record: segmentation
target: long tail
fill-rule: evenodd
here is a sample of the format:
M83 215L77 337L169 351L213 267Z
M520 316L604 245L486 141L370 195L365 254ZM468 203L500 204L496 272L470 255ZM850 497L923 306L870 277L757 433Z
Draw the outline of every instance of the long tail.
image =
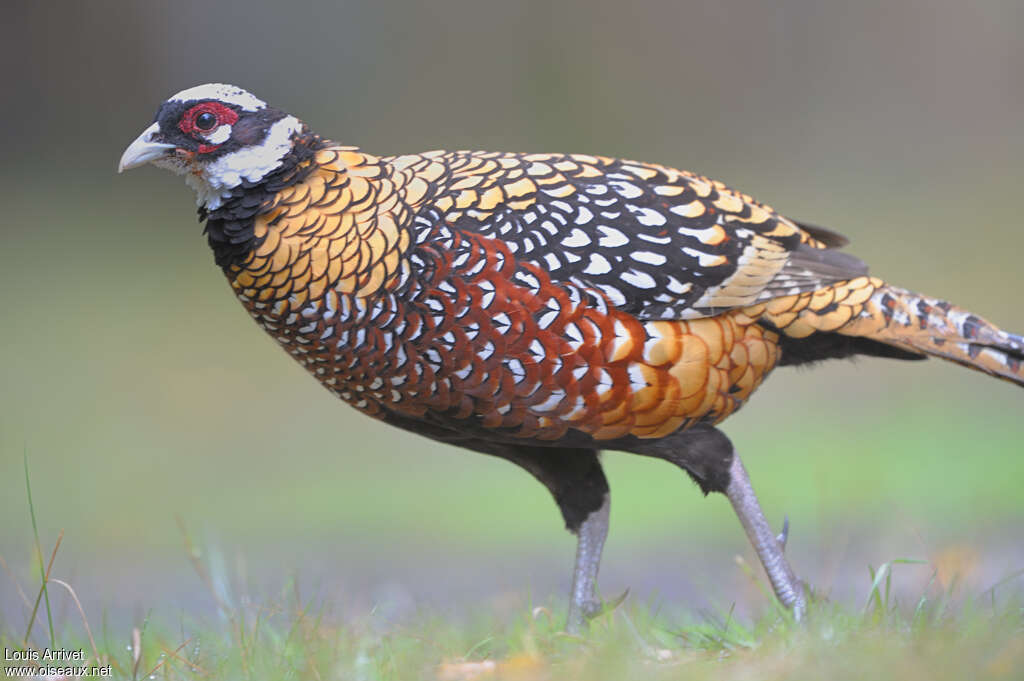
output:
M889 285L876 278L863 277L846 282L841 282L815 293L789 297L768 303L762 317L789 338L804 338L814 333L827 332L844 336L865 338L907 351L939 357L1011 382L1024 386L1024 337L1006 332L980 317L946 302Z

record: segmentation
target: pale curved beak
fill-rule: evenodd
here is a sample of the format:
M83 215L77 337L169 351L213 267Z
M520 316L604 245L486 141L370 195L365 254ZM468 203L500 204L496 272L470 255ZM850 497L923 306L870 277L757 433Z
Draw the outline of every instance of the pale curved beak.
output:
M174 149L175 145L156 142L152 140L153 136L159 132L159 124L155 123L141 133L125 150L120 160L118 168L119 173L152 161L165 155L168 150Z

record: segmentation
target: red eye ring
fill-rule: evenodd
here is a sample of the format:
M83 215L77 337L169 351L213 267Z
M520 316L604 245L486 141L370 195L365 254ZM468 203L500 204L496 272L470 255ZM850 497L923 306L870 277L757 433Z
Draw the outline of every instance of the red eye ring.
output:
M232 125L238 120L238 114L232 109L216 101L210 101L198 104L185 111L178 125L179 129L186 134L207 133L223 124Z

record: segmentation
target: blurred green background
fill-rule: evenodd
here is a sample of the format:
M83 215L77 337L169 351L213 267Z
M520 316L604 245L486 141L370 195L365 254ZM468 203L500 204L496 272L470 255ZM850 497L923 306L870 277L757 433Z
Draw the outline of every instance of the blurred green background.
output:
M22 453L28 451L43 544L66 532L53 575L73 582L89 611L136 619L149 608L189 612L213 608L189 564L174 517L180 516L219 571L259 593L295 576L318 593L352 607L493 606L564 596L574 545L545 489L509 464L428 442L369 421L328 395L252 324L223 281L195 221L193 196L179 179L151 168L116 176L117 159L167 95L205 81L233 82L302 117L322 135L384 155L437 148L591 152L656 161L709 174L768 202L785 214L844 232L875 273L903 286L950 299L1012 330L1024 331L1019 289L1024 168L1024 5L1014 0L979 3L916 1L841 3L530 1L139 3L91 0L87 3L6 3L0 35L4 84L0 120L0 276L5 312L0 343L0 553L24 586L31 581L31 529L23 486ZM1024 564L1024 394L1018 388L937 361L906 364L867 359L804 371L780 370L725 428L743 454L769 517L792 519L791 555L800 575L845 600L867 591L867 565L899 557L923 558L983 589ZM600 585L608 595L632 586L634 597L688 608L761 602L731 559L752 555L724 497L703 499L683 474L659 462L612 453L605 456L615 503ZM0 575L0 621L20 628L24 619L12 580ZM926 583L930 570L906 571L910 585Z

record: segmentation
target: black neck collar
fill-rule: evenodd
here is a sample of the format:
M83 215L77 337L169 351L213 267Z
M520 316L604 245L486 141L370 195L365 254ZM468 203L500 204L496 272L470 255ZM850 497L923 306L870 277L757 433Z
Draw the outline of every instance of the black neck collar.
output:
M315 165L307 162L320 149L325 147L327 143L304 128L293 137L293 146L290 152L283 158L279 167L257 182L245 181L233 189L218 208L210 210L200 205L198 212L200 221L206 221L205 231L217 265L226 270L233 266L243 264L251 252L261 244L264 239L254 236L254 219L266 211L275 193L301 181L314 169Z

